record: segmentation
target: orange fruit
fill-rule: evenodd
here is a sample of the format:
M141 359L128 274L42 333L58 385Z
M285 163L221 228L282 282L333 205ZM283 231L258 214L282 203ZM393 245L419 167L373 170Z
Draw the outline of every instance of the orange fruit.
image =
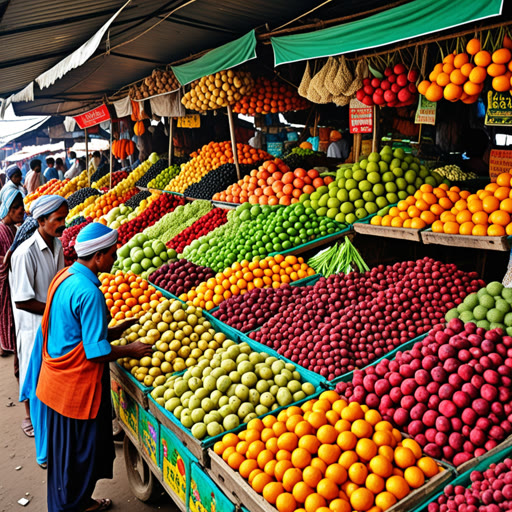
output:
M316 489L318 494L319 494L328 500L331 500L337 498L339 494L339 489L337 484L328 478L323 478L317 485Z
M463 91L463 88L459 85L454 84L456 83L448 83L444 89L443 94L443 95L445 99L451 101L455 101L459 99L462 95Z
M279 512L294 512L297 508L297 503L294 497L291 493L283 493L278 495L275 503L276 507Z
M354 491L350 497L350 503L354 510L361 511L365 511L369 510L372 506L374 502L374 496L372 492L366 488L362 487Z
M312 487L316 487L319 481L323 478L323 474L319 469L312 466L307 466L302 473L303 477L303 481L307 484Z
M238 470L242 477L247 479L253 470L257 469L258 467L257 461L253 459L245 459L241 464L238 469Z
M444 224L444 233L453 234L458 234L459 232L459 225L457 222L449 221Z
M270 450L264 449L257 455L257 461L260 468L260 469L264 469L265 465L270 461L274 459L274 455Z
M333 426L329 425L322 425L317 431L316 435L319 441L323 444L334 444L338 436L338 432Z
M510 214L508 212L504 211L498 209L490 214L489 218L489 222L492 224L497 224L503 226L505 226L509 224L511 220Z
M359 439L364 438L370 438L373 433L373 427L366 420L362 419L358 419L352 423L351 432L355 434Z
M506 234L505 228L503 226L495 224L490 224L487 230L487 235L490 236L505 236Z
M386 480L386 490L395 496L399 500L403 498L409 494L410 490L409 486L403 477L397 475L393 475Z
M314 457L316 458L313 458L310 465L315 468L319 469L322 473L323 474L325 474L327 468L327 464L321 459L318 457Z
M361 459L368 461L372 459L377 453L377 446L373 440L364 438L357 441L355 450Z
M505 198L507 199L502 200L500 204L499 209L508 213L512 213L512 198Z
M236 470L238 470L243 462L246 460L244 456L236 451L230 455L227 460L228 465L232 468Z
M393 466L389 459L383 455L380 454L375 456L370 460L369 465L370 470L377 475L386 478L391 476L393 470Z
M360 460L359 459L359 458L355 451L349 450L343 452L338 461L344 468L348 470L351 466L353 464Z
M309 434L311 435L306 435L300 438L299 441L298 446L305 449L311 454L316 454L321 443L315 435Z
M312 425L308 422L304 420L302 420L295 425L294 432L298 438L300 438L304 436L309 435L313 433L313 429Z
M309 465L311 461L311 455L308 451L303 448L296 448L292 453L291 457L291 461L294 467L302 469Z
M493 77L492 83L492 87L495 91L502 92L506 92L510 90L511 84L508 73L504 75Z
M407 468L404 472L404 478L410 487L414 489L421 487L425 483L425 478L423 472L417 466L412 466Z
M365 412L364 419L367 422L373 427L383 420L380 414L377 410L373 409L369 409L369 410Z
M314 411L308 416L307 420L313 427L318 429L319 428L323 425L327 425L327 419L324 412L320 411Z
M444 231L444 224L442 221L438 220L436 220L432 225L431 227L433 232L438 233L443 233Z
M378 447L391 445L393 441L393 437L391 433L387 431L376 431L372 437L372 439Z
M263 496L269 503L274 504L276 503L277 498L280 494L284 493L283 485L279 482L268 482L264 487L262 492Z
M492 62L492 58L490 53L488 51L482 50L481 49L474 57L474 61L477 66L486 67Z
M510 173L506 172L505 173L501 173L497 176L496 181L497 185L500 187L510 187L511 185L511 180L512 176Z
M291 461L287 460L280 460L282 461L277 461L277 463L274 468L274 476L278 481L282 481L285 473L288 469L293 468Z
M351 512L352 508L350 504L347 500L340 498L339 498L332 500L329 504L329 510L333 512Z
M341 450L339 446L335 444L322 444L318 449L318 457L322 460L328 465L332 464L335 462L337 462L341 454Z
M246 457L252 459L256 459L261 451L265 449L265 445L262 441L258 440L255 440L250 443L246 453Z
M316 512L319 508L324 507L327 505L325 498L318 493L313 493L308 495L304 503L304 507L307 512Z
M382 511L386 510L395 504L396 504L397 500L395 496L391 492L385 491L375 496L375 503Z
M289 416L285 423L287 428L289 432L294 432L295 427L298 423L303 421L303 417L302 414L294 414L290 416Z
M430 457L423 457L417 460L417 465L423 472L427 478L431 478L439 473L439 468L436 462Z
M425 96L429 101L436 102L442 99L443 97L443 88L441 87L436 83L432 83L427 89L425 93ZM428 77L432 79L432 74Z
M493 196L488 196L484 198L482 202L483 210L488 213L491 213L497 210L499 207L500 202L499 199Z
M295 499L300 503L304 503L306 499L309 495L314 493L314 489L308 485L304 482L298 482L294 487L292 492Z
M263 472L260 473L253 477L251 485L253 489L258 493L262 493L264 488L267 484L271 483L273 479L272 478L271 476Z
M299 440L296 434L292 432L285 432L278 437L278 441L277 445L280 450L283 449L292 452L298 445Z
M361 407L357 402L351 402L348 406L343 409L341 415L342 419L345 419L352 422L358 419L364 419L364 412Z
M296 483L303 481L302 471L300 469L291 467L285 472L283 476L282 483L285 490L291 492Z
M481 47L480 40L476 38L473 38L467 43L466 48L466 52L471 55L475 55L480 51Z
M273 459L269 461L265 465L263 469L264 472L272 476L275 476L275 468L278 462L277 460Z
M366 466L360 462L354 462L348 469L348 476L351 481L356 484L361 485L364 483L368 475L368 471Z
M325 477L333 481L338 485L342 485L348 478L348 474L346 470L340 463L335 463L328 466L325 473Z
M410 449L413 453L416 459L418 459L422 457L422 451L420 446L415 440L408 438L402 440L402 446Z
M488 215L486 212L482 211L478 211L473 214L472 218L472 222L477 225L481 224L482 225L487 225L488 221Z
M340 396L336 391L332 390L329 390L322 392L319 397L320 400L324 400L324 399L328 400L331 404L333 404L339 400L340 400Z
M371 473L367 477L365 483L365 487L371 491L375 494L382 492L385 488L385 480L381 476Z
M506 64L511 60L512 56L510 49L504 47L499 49L495 50L492 55L492 62L498 64Z
M487 227L486 225L476 224L474 226L471 234L474 236L487 236ZM508 230L508 225L507 228Z

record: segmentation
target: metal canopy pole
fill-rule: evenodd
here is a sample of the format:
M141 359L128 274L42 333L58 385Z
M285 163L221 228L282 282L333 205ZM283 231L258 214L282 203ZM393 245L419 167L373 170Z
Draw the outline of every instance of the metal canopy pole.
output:
M174 119L173 117L169 117L169 143L168 160L169 166L172 165L173 151L173 131Z
M238 180L241 180L237 149L236 145L235 132L232 109L228 104L227 109L229 124L230 133L234 163L236 168L237 176Z
M89 171L89 162L88 143L88 139L87 128L84 129L85 135L85 142L86 162L86 168L88 179L88 186L90 187L91 184L90 179L91 177Z

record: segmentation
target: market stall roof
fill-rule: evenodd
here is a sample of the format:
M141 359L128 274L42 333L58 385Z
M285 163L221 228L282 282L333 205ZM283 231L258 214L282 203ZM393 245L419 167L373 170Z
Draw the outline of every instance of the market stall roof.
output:
M29 159L41 154L48 153L53 153L60 152L65 150L65 144L62 140L61 142L49 144L29 146L25 146L19 151L8 156L5 160L11 162L17 162L23 160Z
M0 148L1 148L10 142L42 126L49 118L49 116L17 117L11 107L8 111L4 119L0 121Z
M126 85L144 78L156 67L165 65L234 40L254 29L273 30L291 22L296 25L308 20L328 19L338 16L351 15L389 5L385 0L348 0L344 2L303 0L291 2L276 2L272 0L254 0L248 3L235 0L147 0L140 2L133 0L75 0L71 3L54 0L0 0L0 67L2 75L0 98L5 98L24 90L21 96L30 97L33 89L34 101L13 104L18 115L43 114L71 115L86 111ZM68 72L48 89L41 90L35 80L90 40L114 16L116 16L89 60L76 69L68 68Z

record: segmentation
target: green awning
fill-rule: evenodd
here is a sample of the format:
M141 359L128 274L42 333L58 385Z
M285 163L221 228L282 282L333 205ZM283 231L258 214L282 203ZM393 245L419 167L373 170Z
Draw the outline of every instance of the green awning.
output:
M448 29L456 26L501 14L503 0L474 0L458 2L451 0L414 0L408 3L357 21L312 32L271 38L275 59L275 65L336 55L378 47Z
M172 66L172 70L181 85L185 85L204 76L216 73L220 71L232 68L252 59L256 58L256 39L254 30L240 38L208 52L207 54L193 61L177 66Z

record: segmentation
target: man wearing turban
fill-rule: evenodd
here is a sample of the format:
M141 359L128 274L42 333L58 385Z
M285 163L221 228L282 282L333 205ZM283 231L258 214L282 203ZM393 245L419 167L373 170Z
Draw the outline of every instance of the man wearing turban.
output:
M76 240L75 249L79 260L59 273L51 284L41 326L37 333L31 365L39 358L40 372L38 376L37 397L47 408L48 472L47 500L49 512L107 510L112 504L110 499L94 500L92 496L98 479L112 478L115 453L112 435L109 369L107 363L123 357L140 358L152 354L151 346L138 342L123 346L111 346L109 342L118 338L132 321L128 321L116 328L108 329L110 317L97 275L102 272L109 272L116 258L117 232L99 223L91 223L81 230Z
M0 191L0 203L2 203L6 194L12 190L20 191L23 197L27 196L25 188L21 185L22 177L22 172L16 164L13 164L6 169L7 181Z
M59 239L65 228L65 220L68 213L67 201L62 197L55 195L47 195L37 199L32 206L31 210L32 216L38 223L38 228L31 237L20 245L11 257L10 286L16 330L17 352L19 363L20 390L23 386L37 330L40 324L46 303L47 294L50 283L59 270L64 267L64 258L62 245ZM29 403L26 402L27 417L22 421L22 428L26 435L33 437L34 433L30 415ZM37 453L37 458L40 465L45 463L46 455Z

